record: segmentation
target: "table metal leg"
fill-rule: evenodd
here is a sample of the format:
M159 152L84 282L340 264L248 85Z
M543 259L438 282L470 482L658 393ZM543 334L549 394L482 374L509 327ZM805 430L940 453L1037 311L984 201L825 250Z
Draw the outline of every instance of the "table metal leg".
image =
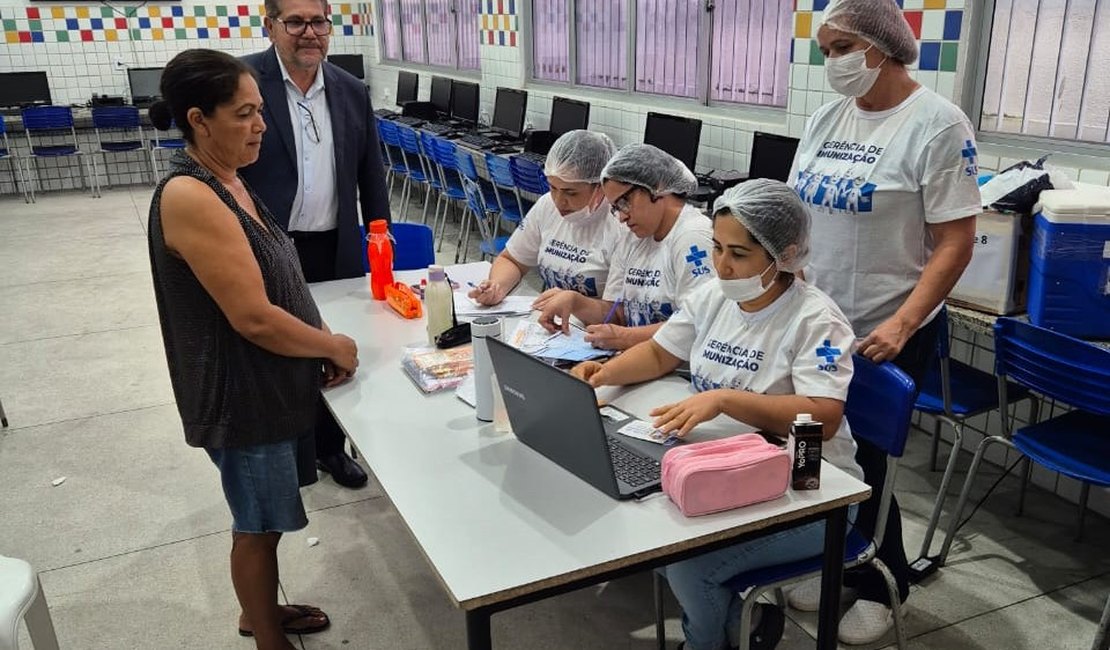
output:
M490 623L490 611L482 609L466 611L467 645L468 650L492 650L492 643Z
M847 522L847 507L842 507L829 512L826 517L826 521L817 646L821 650L834 650L837 646L838 627L840 614L840 597L843 575L843 568Z

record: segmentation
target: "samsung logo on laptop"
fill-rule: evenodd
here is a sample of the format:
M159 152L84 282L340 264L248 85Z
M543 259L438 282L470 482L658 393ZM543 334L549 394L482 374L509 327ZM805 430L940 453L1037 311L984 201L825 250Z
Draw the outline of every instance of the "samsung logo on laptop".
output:
M502 387L505 392L516 397L522 401L526 401L525 395L521 392L515 389L507 384L502 384Z

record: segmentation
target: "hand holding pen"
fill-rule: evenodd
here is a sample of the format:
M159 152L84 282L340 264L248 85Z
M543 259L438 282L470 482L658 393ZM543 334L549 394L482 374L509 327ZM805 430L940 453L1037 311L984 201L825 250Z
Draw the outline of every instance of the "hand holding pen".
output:
M498 283L487 279L476 285L472 282L467 283L471 288L467 295L477 303L481 305L496 305L502 302L508 292Z

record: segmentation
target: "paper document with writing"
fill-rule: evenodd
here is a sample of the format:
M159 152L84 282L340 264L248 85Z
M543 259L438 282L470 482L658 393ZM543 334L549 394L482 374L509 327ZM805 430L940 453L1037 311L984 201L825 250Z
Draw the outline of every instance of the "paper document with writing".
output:
M612 356L614 351L595 348L585 340L585 331L577 327L571 327L569 334L547 332L539 323L526 321L519 323L507 342L524 352L538 357L568 361L579 361Z
M666 446L670 446L676 443L678 439L674 436L663 433L647 422L640 420L632 420L617 430L617 433L627 436Z
M527 314L532 311L532 304L536 298L532 296L506 296L502 302L496 305L488 306L478 304L468 297L466 293L460 290L454 293L454 299L456 314L460 317L474 317L488 315L514 315Z

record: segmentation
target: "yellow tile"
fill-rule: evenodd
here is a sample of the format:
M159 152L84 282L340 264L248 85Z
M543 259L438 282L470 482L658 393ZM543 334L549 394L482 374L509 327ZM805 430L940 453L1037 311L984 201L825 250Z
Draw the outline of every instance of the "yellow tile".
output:
M482 28L488 30L493 29L490 25L490 15L486 14L482 14Z
M219 24L218 18L213 16L209 16L206 21L208 28L218 28Z
M185 16L184 19L184 27L189 28L196 28L196 18L192 16Z
M89 8L84 6L80 6L76 8L77 18L89 18Z
M118 40L117 31L115 30L105 30L104 35L105 33L105 40L108 41L113 42Z
M151 5L147 7L148 15L150 17L160 17L160 11L159 7Z
M339 7L341 15L351 15L351 4L340 4Z
M795 38L810 38L812 35L812 12L797 12L795 15Z
M252 31L251 27L240 27L240 34L241 38L252 38Z
M924 9L946 9L946 0L924 0Z
M151 30L151 40L163 40L163 30L159 28L155 28Z
M65 12L63 8L59 7L51 7L51 14L52 18L57 19L65 19Z
M5 34L5 39L7 43L19 43L18 31L6 31Z

